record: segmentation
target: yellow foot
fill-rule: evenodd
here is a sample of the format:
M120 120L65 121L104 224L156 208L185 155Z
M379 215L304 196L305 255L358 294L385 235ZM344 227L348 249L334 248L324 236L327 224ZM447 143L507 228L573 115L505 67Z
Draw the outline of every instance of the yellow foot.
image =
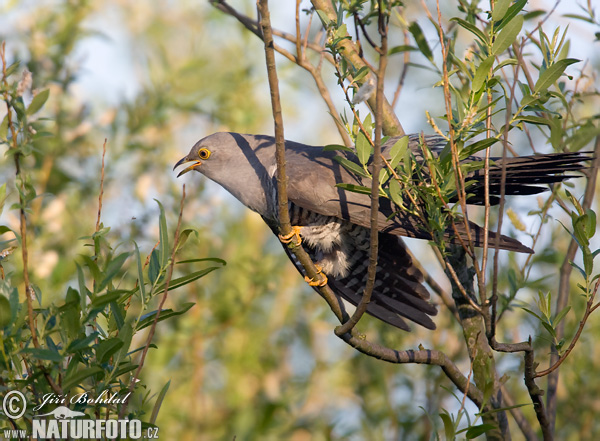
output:
M328 280L327 276L323 273L322 269L319 265L315 265L317 272L316 276L312 279L307 276L304 277L306 282L310 285L308 286L317 287L321 287L325 286L328 282ZM322 277L317 277L320 275Z
M295 239L296 240L295 245L298 246L302 243L302 240L300 235L301 227L299 226L292 226L292 232L286 235L283 235L279 234L278 236L281 241L281 242L286 244L291 242Z

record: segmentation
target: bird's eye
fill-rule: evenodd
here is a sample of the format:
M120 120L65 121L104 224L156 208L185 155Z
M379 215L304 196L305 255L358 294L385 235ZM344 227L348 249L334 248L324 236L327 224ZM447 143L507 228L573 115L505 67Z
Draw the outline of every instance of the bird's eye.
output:
M202 148L198 150L198 155L200 159L205 160L209 158L211 154L211 151L206 148Z

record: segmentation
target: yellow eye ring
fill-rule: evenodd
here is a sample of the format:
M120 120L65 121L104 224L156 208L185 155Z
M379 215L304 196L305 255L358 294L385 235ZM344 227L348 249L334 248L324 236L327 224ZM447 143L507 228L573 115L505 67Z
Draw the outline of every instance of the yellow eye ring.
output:
M198 157L203 160L205 160L209 158L211 154L211 151L206 148L200 148L198 151Z

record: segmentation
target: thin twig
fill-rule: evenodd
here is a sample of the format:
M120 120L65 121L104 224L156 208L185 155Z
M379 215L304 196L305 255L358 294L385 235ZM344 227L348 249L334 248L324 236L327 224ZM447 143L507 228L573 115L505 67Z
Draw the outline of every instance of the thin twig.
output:
M168 295L170 282L172 278L175 262L175 255L177 251L180 237L180 233L185 199L186 195L185 184L183 186L179 214L171 255L171 260L166 275L164 292L156 312L154 319L150 328L148 336L140 358L139 364L132 379L128 388L129 394L133 391L145 362L146 356L155 333L156 327ZM128 402L126 402L121 408L119 415L120 420L123 417L127 408ZM164 247L168 247L168 244L160 244Z
M574 258L578 247L576 240L572 238L560 269L560 274L558 292L556 300L555 311L562 311L566 306L568 301L570 289L570 279L573 267L570 263ZM594 154L595 158L593 163L589 170L589 175L582 203L583 210L586 210L590 208L594 198L596 187L597 177L600 166L600 135L595 140ZM553 429L556 420L557 402L557 390L560 370L556 370L548 375L547 395L546 402L549 414L550 423ZM565 322L561 321L556 328L556 337L558 341L564 337ZM553 347L549 363L550 366L555 364L559 358L556 348Z
M549 374L556 370L569 355L578 341L589 317L600 305L600 303L594 305L594 300L600 284L600 280L599 278L586 304L586 308L577 330L569 346L565 352L561 354L557 361L547 369L540 372L535 373L535 377L541 377Z
M374 289L377 267L379 243L379 201L380 189L379 176L382 165L381 145L382 133L382 117L384 93L384 82L387 63L387 19L382 10L382 5L380 0L378 22L379 32L381 36L381 50L379 58L379 67L376 75L377 79L374 148L372 168L370 227L370 241L369 264L367 270L367 280L365 289L354 313L348 321L334 330L337 335L342 335L353 329L367 309Z
M99 192L98 207L97 219L95 231L98 232L100 228L101 215L102 209L102 205L104 189L105 167L105 159L107 139L105 138L103 146L102 160L101 167L100 190Z
M19 191L19 230L21 238L21 245L23 268L23 275L24 289L28 313L28 324L31 334L32 342L35 348L40 348L37 333L33 309L33 290L31 287L28 266L27 227L27 223L25 211L24 186L24 180L21 174L20 160L21 154L18 149L17 139L17 135L12 118L12 111L10 103L9 89L6 66L6 52L5 42L3 41L1 46L0 57L2 64L2 68L4 91L4 98L7 109L7 119L8 127L11 133L11 141L10 148L15 151L14 155L15 171L16 177L21 180L21 191Z

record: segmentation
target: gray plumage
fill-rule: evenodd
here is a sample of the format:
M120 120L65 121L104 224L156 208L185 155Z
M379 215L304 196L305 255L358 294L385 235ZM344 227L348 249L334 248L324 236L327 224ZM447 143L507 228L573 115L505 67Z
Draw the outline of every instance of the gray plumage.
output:
M350 192L334 186L338 183L348 183L370 187L370 183L350 172L333 159L336 155L343 154L286 140L286 170L288 178L288 197L292 225L300 226L304 246L315 262L322 266L330 287L336 294L355 305L359 302L366 282L370 239L370 195ZM246 206L260 214L274 233L278 233L278 221L275 146L274 137L233 133L216 133L199 141L177 165L194 162L179 175L192 170L198 171L222 186ZM414 265L400 236L431 239L411 214L396 213L388 200L381 197L379 223L379 254L376 283L367 312L376 317L401 329L410 330L403 317L431 329L436 328L430 316L436 314L436 308L429 303L429 293L423 285L423 275ZM569 177L559 173L583 169L581 162L592 158L580 153L563 153L507 158L505 194L536 194L548 188L542 185L561 181ZM494 164L490 169L490 201L497 204L500 191L502 160L494 157ZM481 204L483 200L483 173L479 171L470 174L466 179L475 181L468 189L472 196L468 203ZM501 249L530 253L534 252L515 239L500 235L499 245ZM430 136L424 138L435 155L446 143L442 137ZM471 237L476 246L483 246L483 229L470 222ZM417 157L421 152L418 135L410 135L409 146ZM382 148L382 153L389 158L390 150L398 138L392 138ZM458 233L466 242L466 232L462 222L455 225ZM455 230L451 228L445 234L450 243L456 241ZM302 274L303 269L288 249L284 247L290 258ZM489 232L490 245L494 243L495 233Z

